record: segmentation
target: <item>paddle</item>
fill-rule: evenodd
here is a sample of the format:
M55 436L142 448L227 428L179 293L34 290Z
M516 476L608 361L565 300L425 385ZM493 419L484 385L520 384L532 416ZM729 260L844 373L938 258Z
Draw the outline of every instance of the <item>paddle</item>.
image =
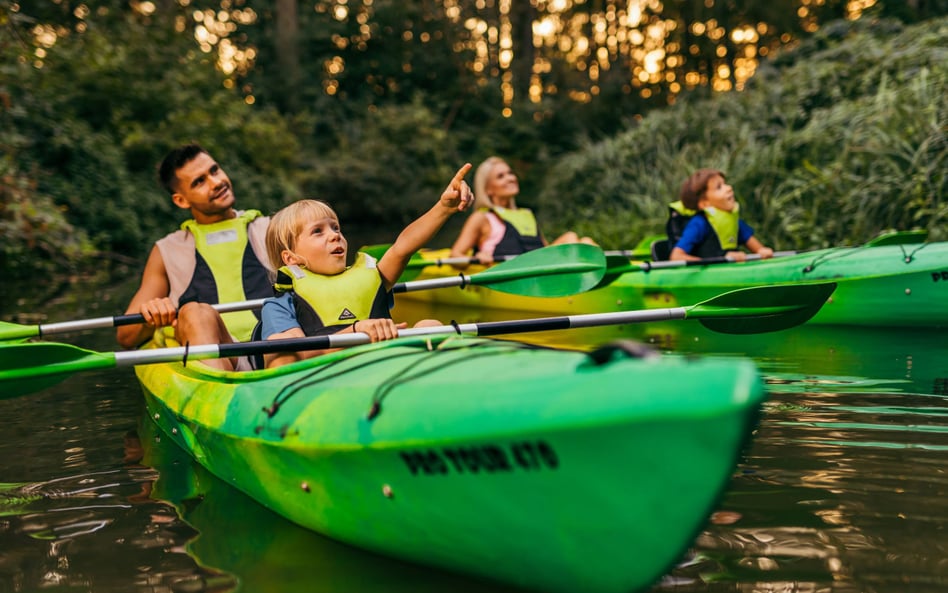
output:
M927 239L928 231L920 229L905 231L884 231L866 243L864 247L872 247L922 243Z
M606 251L607 267L606 272L602 279L596 286L597 288L611 284L616 279L624 273L640 271L647 272L654 270L667 269L694 266L702 266L737 262L732 258L723 256L693 260L669 260L645 262L631 262L625 257L621 255L613 255ZM784 257L798 254L794 251L778 251L773 253L773 257ZM758 254L747 254L744 261L753 261L762 259Z
M605 272L606 262L604 254L598 247L582 244L565 244L546 247L525 253L474 275L460 275L427 280L403 282L393 286L393 293L411 292L425 289L473 285L484 285L498 291L522 295L553 297L570 295L585 291L597 285Z
M483 262L477 258L467 256L439 258L430 259L418 254L414 254L408 263L405 269L414 269L423 268L431 266L439 267L451 265L460 265L495 264L512 260L522 256L514 255L496 256L487 262ZM607 259L607 270L610 257L613 261L618 262L620 258L627 260L640 254L634 250L610 250L602 252Z
M601 279L606 268L606 259L597 247L576 244L553 246L533 251L474 275L463 275L420 281L398 283L393 288L393 292L398 293L446 287L474 285L486 286L499 291L528 296L551 297L571 295L586 291L595 286ZM30 326L0 322L0 341L20 340L67 332L144 323L141 313L117 316ZM264 299L255 300L213 305L220 313L260 308Z
M760 333L781 330L804 323L818 311L836 287L835 282L747 288L726 293L691 306L670 308L439 326L401 330L400 337L410 337L455 334L486 336L682 319L696 319L713 331L734 334ZM362 333L346 333L325 336L229 344L212 344L173 348L111 352L95 352L67 344L38 342L9 345L0 349L0 382L3 398L18 396L56 384L75 372L135 365L253 355L280 352L346 347L369 343L369 337Z
M5 322L0 322L0 341L18 340L55 334L86 330L139 324L144 322L144 317L140 314L128 314L125 315L78 320L28 326ZM254 309L262 307L264 299L245 301L212 305L212 307L221 313Z

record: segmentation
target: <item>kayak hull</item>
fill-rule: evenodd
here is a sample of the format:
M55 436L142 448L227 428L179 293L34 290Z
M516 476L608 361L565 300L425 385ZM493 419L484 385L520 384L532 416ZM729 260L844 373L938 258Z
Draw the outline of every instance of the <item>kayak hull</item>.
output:
M834 294L808 324L886 327L948 327L948 242L935 242L865 247L828 249L764 260L635 271L605 278L612 281L592 291L568 297L544 298L506 294L475 286L458 289L439 289L397 295L397 302L414 302L441 306L518 311L542 314L576 314L693 305L728 291L755 286L830 281L838 283ZM456 273L450 266L429 266L421 270L418 281Z
M742 359L633 358L620 355L600 364L583 353L531 348L496 340L450 339L435 342L431 352L424 340L410 339L359 347L271 371L223 374L200 364L143 365L136 368L153 421L209 471L290 520L338 540L372 551L536 590L620 592L646 588L676 562L714 509L755 423L764 392L754 364Z

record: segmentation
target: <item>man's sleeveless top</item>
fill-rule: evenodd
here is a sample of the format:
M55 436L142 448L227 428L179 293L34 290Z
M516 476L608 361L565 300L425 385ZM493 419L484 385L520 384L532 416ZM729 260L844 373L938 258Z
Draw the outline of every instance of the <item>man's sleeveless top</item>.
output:
M503 234L494 240L493 233L489 240L479 247L478 251L493 256L518 255L544 246L540 235L537 221L532 211L526 208L508 209L497 207L485 210L493 228L495 220L504 225ZM492 214L496 219L491 220Z
M191 301L211 304L235 302L272 296L271 274L267 265L265 234L270 219L255 210L239 212L235 218L203 226L192 219L184 222L179 230L156 242L164 263L170 284L170 297L178 308ZM254 311L238 311L223 314L222 318L233 336L240 341L248 340L260 314Z
M305 335L309 336L335 333L359 320L374 318L390 318L390 294L386 292L374 258L364 253L359 253L353 265L340 274L330 276L318 274L294 265L280 267L274 287L276 292L291 292L294 297L297 319Z

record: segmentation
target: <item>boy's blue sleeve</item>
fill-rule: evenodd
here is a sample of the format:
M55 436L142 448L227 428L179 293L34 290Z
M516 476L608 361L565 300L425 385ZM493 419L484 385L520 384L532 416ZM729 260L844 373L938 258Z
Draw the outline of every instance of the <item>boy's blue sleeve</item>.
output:
M261 313L261 338L265 340L270 336L276 334L295 328L301 327L297 319L292 294L286 293L277 297L267 298L264 303Z
M674 247L680 248L688 254L692 254L704 241L708 233L713 231L710 224L704 216L693 216L686 226L681 237Z
M745 245L747 242L754 234L752 227L751 227L750 227L743 219L739 220L738 239L738 245Z

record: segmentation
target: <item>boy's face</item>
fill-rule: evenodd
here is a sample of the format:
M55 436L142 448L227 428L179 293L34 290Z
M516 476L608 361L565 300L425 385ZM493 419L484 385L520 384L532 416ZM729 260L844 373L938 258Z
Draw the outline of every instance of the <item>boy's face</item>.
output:
M709 207L713 207L719 210L730 212L734 210L736 203L732 187L725 182L724 178L719 175L715 175L708 180L706 190L703 197L698 202L699 208L704 209Z
M296 238L296 244L294 250L284 250L282 256L284 263L288 265L292 264L301 265L312 272L324 275L336 275L346 270L347 242L341 232L339 221L332 216L318 219L307 221Z

